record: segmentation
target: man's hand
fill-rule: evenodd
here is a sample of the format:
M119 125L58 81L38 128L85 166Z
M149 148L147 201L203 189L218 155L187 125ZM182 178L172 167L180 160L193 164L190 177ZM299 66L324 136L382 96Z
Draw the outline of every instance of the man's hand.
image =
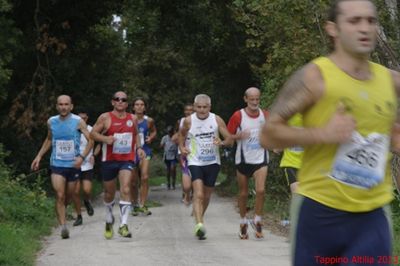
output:
M152 138L149 136L147 136L145 140L146 145L147 144L150 144L152 142Z
M223 146L224 144L222 140L218 137L215 137L213 141L213 144L217 146Z
M189 153L190 155L190 150L186 147L179 147L181 154L181 155L186 157Z
M80 156L77 157L75 157L74 166L74 168L79 169L80 169L82 164L84 160L85 159Z
M91 155L89 159L89 163L93 165L95 164L95 159L94 155Z
M36 156L31 165L31 170L36 171L39 169L40 161L41 161L41 157L37 156Z
M146 153L145 152L142 148L138 148L137 151L137 153L140 159L142 160L146 157Z
M284 150L280 149L273 149L272 151L276 154L279 154Z
M115 142L116 138L113 137L115 136L107 136L106 139L105 143L109 145L111 145Z
M400 123L396 122L393 127L392 129L391 136L391 148L394 153L399 154L400 152Z
M249 138L251 134L250 130L245 130L243 131L242 131L236 134L236 138L240 140L247 139Z
M345 113L345 106L341 103L332 117L326 126L322 129L320 137L324 143L345 143L351 140L352 134L356 128L356 123L354 119L351 115Z

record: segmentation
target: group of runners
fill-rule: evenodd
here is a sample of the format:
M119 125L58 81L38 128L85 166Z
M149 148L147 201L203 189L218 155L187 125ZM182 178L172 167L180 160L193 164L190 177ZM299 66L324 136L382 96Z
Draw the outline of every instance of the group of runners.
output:
M248 88L243 95L246 107L234 112L227 125L219 116L211 112L211 98L203 93L194 97L193 114L189 106L184 118L179 121L179 128L177 136L183 174L183 202L187 204L192 200L196 236L200 239L207 237L204 218L220 167L219 147L237 144L235 159L239 189L238 203L240 214L239 238L248 239L248 224L254 226L257 238L262 238L262 212L265 183L268 170L268 150L284 150L282 165L290 182L293 193L291 211L292 265L318 265L331 258L338 258L337 265L364 265L351 259L366 255L376 260L372 264L370 259L367 265L382 265L377 258L391 255L392 242L389 204L393 198L393 185L390 168L391 151L400 152L400 125L397 121L397 99L400 92L400 73L369 61L369 57L376 45L378 27L376 6L370 0L337 0L332 3L325 28L334 47L330 54L313 60L292 75L279 93L268 114L259 108L261 92L255 87ZM144 191L140 191L140 197L135 196L132 174L137 157L146 166L146 145L154 140L156 129L147 128L155 134L142 135L138 126L145 115L127 113L128 99L124 91L114 93L111 103L115 109L100 116L90 133L84 120L71 113L72 105L70 97L64 95L57 98L58 115L48 120L48 135L31 167L36 170L45 152L51 147L52 183L57 195L56 208L63 239L69 235L65 223L65 187L70 188L78 175L77 170L89 154L94 142L102 143L102 175L104 186L104 202L107 214L105 236L108 240L113 236L113 208L117 177L120 183L120 221L119 234L124 237L130 237L127 221L133 201L137 198L141 199L139 208L144 206L148 191L146 170L140 171ZM249 222L246 216L246 204L248 193L248 179L254 176L256 194L255 213ZM82 133L88 142L84 150L79 149L79 138ZM175 185L173 176L170 187ZM171 130L170 139L174 137Z

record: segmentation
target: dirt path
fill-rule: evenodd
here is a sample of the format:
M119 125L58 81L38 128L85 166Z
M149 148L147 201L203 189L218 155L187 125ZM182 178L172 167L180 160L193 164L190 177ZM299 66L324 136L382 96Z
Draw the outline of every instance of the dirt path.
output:
M180 190L170 191L158 187L152 189L150 193L151 200L162 202L163 206L151 209L153 214L147 217L130 217L129 227L133 235L131 239L122 238L116 233L119 221L119 211L117 206L114 207L114 214L117 219L114 229L114 238L106 241L103 236L104 226L104 208L100 199L95 208L95 216L89 217L83 212L84 222L82 226L72 228L72 221L68 224L70 231L70 239L62 241L58 230L45 239L45 246L38 256L37 265L61 266L66 265L113 265L117 266L130 265L255 265L283 266L289 265L289 246L286 239L272 234L266 230L264 240L255 240L251 230L249 240L240 240L237 235L239 219L231 199L219 197L214 194L205 217L205 224L207 231L207 240L199 241L193 235L194 221L190 215L191 209L180 203Z

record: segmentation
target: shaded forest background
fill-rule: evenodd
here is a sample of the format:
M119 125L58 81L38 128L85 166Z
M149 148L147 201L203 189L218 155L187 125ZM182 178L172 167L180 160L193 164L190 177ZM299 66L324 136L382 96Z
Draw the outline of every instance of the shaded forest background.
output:
M323 31L324 14L329 0L292 1L288 0L225 0L217 1L201 0L171 1L151 0L105 0L101 1L81 0L0 0L0 141L11 154L5 160L18 173L28 173L30 163L39 148L46 133L45 123L49 116L55 114L55 100L58 94L65 93L71 95L76 108L89 111L91 125L100 113L110 110L111 94L117 90L126 90L130 97L142 96L147 99L149 106L148 114L154 118L160 131L180 117L184 103L191 102L196 93L208 93L212 98L214 111L227 120L234 110L243 106L242 96L245 89L250 86L258 86L263 92L262 106L268 107L284 81L292 71L315 57L328 53L329 41ZM400 49L399 17L400 3L394 0L377 2L380 16L380 35L377 52L373 54L373 60L397 69ZM112 18L116 15L121 18L120 24Z

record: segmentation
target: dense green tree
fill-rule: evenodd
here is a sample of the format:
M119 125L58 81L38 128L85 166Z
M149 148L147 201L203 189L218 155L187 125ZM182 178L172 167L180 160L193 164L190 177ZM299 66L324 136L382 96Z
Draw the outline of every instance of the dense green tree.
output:
M10 65L12 60L13 56L20 47L18 44L21 36L21 32L17 29L11 15L12 6L10 0L0 0L0 107L2 103L3 103L7 96L7 84L10 78L12 73L12 69Z
M172 123L181 115L181 111L184 104L192 101L194 96L199 93L208 93L212 98L214 111L226 118L242 103L242 93L247 86L254 85L252 74L243 54L245 48L243 34L234 19L230 7L230 1L163 1L154 0L129 2L123 13L123 24L127 30L128 56L126 88L134 95L141 95L148 99L152 114L162 129L168 123Z
M192 101L196 93L208 93L213 99L213 110L227 120L235 109L243 106L242 93L249 86L259 86L263 92L263 106L269 106L282 84L293 71L313 58L328 52L329 41L323 30L324 14L329 0L307 1L272 0L226 0L220 1L198 0L180 1L142 0L108 1L72 0L40 0L30 1L0 0L0 52L0 106L1 130L0 141L12 152L11 159L22 172L26 169L45 134L45 120L54 113L55 97L61 93L71 94L77 108L87 109L92 119L109 108L111 93L123 88L132 96L144 96L150 105L149 115L153 116L161 131L179 117L184 103ZM398 66L397 54L400 49L398 23L399 6L396 1L388 0L377 3L381 22L379 45L373 59L393 67ZM122 17L121 25L112 25L115 13Z
M13 72L6 90L7 99L1 104L2 132L0 139L12 153L10 159L20 171L26 171L34 154L38 149L46 133L45 126L49 116L55 114L55 100L57 95L64 93L72 96L76 107L88 109L93 117L108 108L111 92L122 87L122 81L125 51L122 36L111 27L112 15L121 11L121 1L106 1L96 2L88 0L79 1L55 0L38 0L34 1L14 1L9 16L10 20L14 22L16 29L22 32L19 52L15 53L11 63Z

